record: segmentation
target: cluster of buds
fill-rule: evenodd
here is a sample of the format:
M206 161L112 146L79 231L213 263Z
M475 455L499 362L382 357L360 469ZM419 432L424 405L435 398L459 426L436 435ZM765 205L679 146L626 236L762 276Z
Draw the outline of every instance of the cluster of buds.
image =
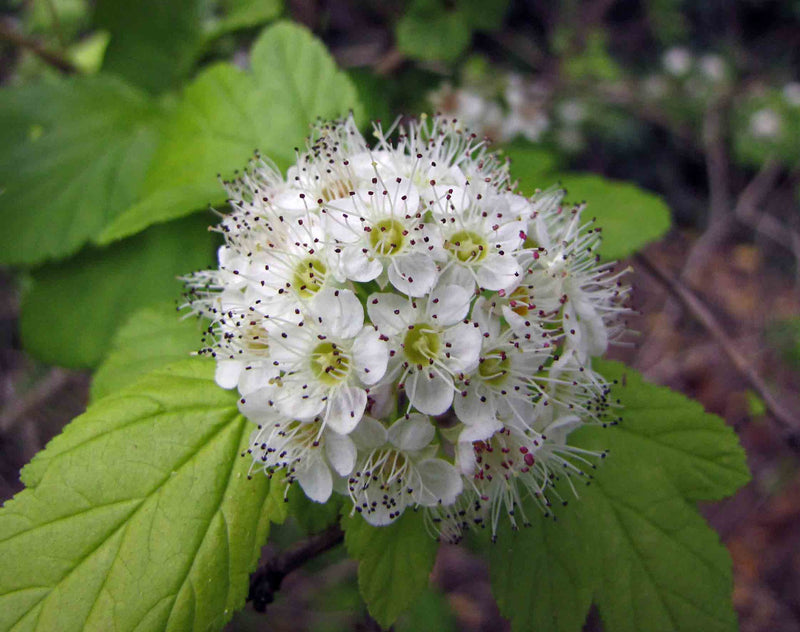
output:
M514 192L506 164L453 120L425 118L388 131L375 127L376 144L369 146L351 119L316 125L307 147L285 176L259 157L239 179L225 183L232 209L217 227L224 237L217 270L199 272L187 279L190 309L212 321L203 352L216 358L216 383L239 391L241 412L256 425L248 451L254 467L298 483L309 498L321 504L335 492L350 498L352 510L377 527L395 521L408 507L425 510L429 523L442 538L457 539L466 527L480 523L496 530L500 514L525 522L521 504L529 495L548 508L558 477L582 476L598 456L567 445L567 434L585 423L604 423L609 387L590 365L624 329L622 321L628 290L612 267L597 260L600 231L581 219L581 207L564 206L562 190L549 190L528 198Z

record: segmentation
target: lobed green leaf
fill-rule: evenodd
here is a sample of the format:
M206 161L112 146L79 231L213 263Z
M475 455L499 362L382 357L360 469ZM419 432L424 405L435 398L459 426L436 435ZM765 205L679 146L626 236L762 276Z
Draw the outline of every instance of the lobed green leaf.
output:
M626 453L615 445L612 449L613 454L599 471L595 481L579 502L585 537L595 558L597 569L595 600L607 629L623 632L645 630L678 632L692 629L710 632L736 632L738 626L731 599L733 586L730 557L714 531L705 523L693 503L687 502L661 469L649 466L631 450Z
M430 573L436 558L439 543L426 531L422 513L408 510L393 524L378 528L371 525L358 515L343 518L342 525L345 532L345 544L350 556L359 561L358 574L359 587L371 615L382 627L388 628L420 595L428 586Z
M72 254L101 231L106 224L135 200L158 142L161 111L142 94L112 76L75 77L0 91L0 214L4 228L0 233L0 264L31 264Z
M104 56L103 71L117 74L132 84L154 93L175 87L190 74L203 44L202 22L203 2L199 0L139 0L135 2L120 2L116 0L97 0L94 19L96 25L110 34L110 40Z
M639 373L618 362L604 361L596 363L596 368L608 379L618 382L612 393L622 406L618 409L623 421L613 432L618 441L624 442L625 450L636 454L638 459L662 470L684 498L691 501L718 500L731 495L751 479L744 452L733 429L717 416L706 412L701 404L667 388L646 382Z
M440 1L414 0L406 13L398 22L395 29L398 49L403 53L413 58L430 61L440 61L453 62L467 49L471 40L471 30L466 14L459 9L446 6L446 3Z
M586 427L572 435L569 442L588 450L608 450L608 456L598 467L589 485L577 487L579 498L555 510L557 523L527 512L533 526L513 534L504 526L489 553L492 585L502 612L512 620L513 630L576 632L582 628L591 598L597 606L608 630L628 631L737 630L736 618L731 601L732 582L730 558L715 532L704 522L693 503L700 499L716 499L731 494L750 478L735 434L718 417L705 413L701 407L669 389L645 383L636 372L617 363L603 362L597 368L610 379L618 381L612 395L623 403L621 424L610 428Z
M649 243L665 235L671 225L671 213L661 198L630 183L611 180L595 174L565 173L557 172L559 165L556 156L544 149L522 142L516 142L504 147L504 152L511 160L511 172L523 194L531 195L538 190L545 190L557 184L567 189L566 200L573 202L586 202L587 206L583 217L597 219L597 225L602 231L603 238L599 253L606 260L620 259L629 256Z
M214 363L194 359L151 373L131 387L95 403L46 447L24 471L24 481L29 487L4 505L0 515L0 628L6 630L218 630L245 601L250 577L267 534L269 522L283 519L281 490L271 491L267 477L247 478L248 464L239 457L248 442L252 425L238 413L235 393L219 390L213 382Z
M205 324L196 318L189 318L177 312L175 301L141 309L132 314L114 335L109 352L93 376L91 391L91 400L96 400L130 385L139 377L157 368L187 358L200 348Z
M279 22L267 28L254 45L251 56L252 72L245 72L230 64L218 64L206 70L186 88L180 102L166 125L165 138L154 158L141 197L104 230L99 239L99 243L107 243L135 233L152 224L182 216L207 205L224 203L227 195L218 180L219 173L229 176L246 165L257 150L284 168L294 159L296 147L301 147L316 117L329 118L347 115L348 111L360 112L356 91L346 74L339 70L323 45L303 27L287 22Z
M548 189L556 183L558 177L555 172L559 165L559 158L550 151L527 141L516 141L502 147L502 154L510 159L511 174L522 194L531 196L538 190Z
M141 234L102 250L87 250L65 263L47 265L33 272L33 285L23 297L20 320L21 334L26 349L43 361L70 367L92 367L98 364L107 351L115 330L135 311L145 306L179 298L182 286L176 277L213 264L217 236L207 231L208 217L201 216L187 218L149 229Z
M649 243L663 237L670 228L671 218L669 209L661 198L632 184L608 179L594 174L564 174L558 177L561 185L567 189L567 200L573 202L587 202L584 218L597 218L597 226L602 229L603 240L599 252L602 258L609 260L621 259L632 254Z
M282 13L284 6L283 0L222 0L219 5L222 15L211 23L206 30L206 40L214 39L224 34L241 29L251 28L268 22L276 18Z
M489 560L492 590L501 612L512 621L512 630L521 632L526 630L568 632L581 630L592 601L595 570L580 515L570 508L559 511L557 521L544 516L538 506L528 503L524 511L532 526L513 532L505 516L501 515L497 541L487 547ZM565 495L571 492L567 489L562 491Z

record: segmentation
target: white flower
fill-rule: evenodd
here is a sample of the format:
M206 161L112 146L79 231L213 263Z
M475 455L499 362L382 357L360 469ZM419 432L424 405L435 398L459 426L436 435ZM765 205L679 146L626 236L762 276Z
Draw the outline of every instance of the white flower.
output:
M349 475L355 466L357 451L351 439L324 428L318 419L304 422L281 416L267 415L249 409L245 403L241 409L254 420L260 420L257 430L253 432L247 452L253 456L254 466L262 467L270 476L278 469L285 470L288 482L298 481L308 497L316 502L323 503L327 501L333 490L332 468L340 477Z
M360 283L377 279L385 272L389 281L399 291L410 296L425 296L433 287L439 274L431 253L436 244L430 242L430 235L421 219L419 194L409 180L398 177L395 181L387 184L377 181L373 187L357 189L349 198L331 202L323 212L327 220L326 227L337 244L336 250L342 273L347 278Z
M782 92L784 98L789 105L796 107L800 107L800 83L796 82L791 82L784 85Z
M724 59L718 55L714 54L704 54L699 61L699 65L703 75L713 82L721 82L726 79L727 73L727 67Z
M532 377L540 396L536 402L531 424L533 428L540 432L548 431L555 420L577 415L582 424L591 420L602 422L607 406L608 386L604 379L589 367L581 363L577 352L568 349L555 359L546 372L540 371Z
M780 134L782 126L782 120L780 114L771 108L765 107L755 112L751 115L749 124L750 132L754 137L761 139L774 139Z
M368 298L367 307L370 318L381 334L387 338L393 358L392 376L399 374L399 385L404 387L412 406L425 414L436 415L444 413L451 405L455 389L454 378L472 370L477 366L481 347L481 336L477 323L464 322L470 305L471 294L458 285L438 286L426 299L419 301L391 294L373 294Z
M462 433L462 440L479 440L488 438L503 426L501 419L515 418L521 421L532 417L532 391L536 388L531 377L544 370L544 366L552 352L550 344L543 339L527 340L517 338L509 328L502 334L502 321L492 313L490 302L481 296L476 302L472 313L473 319L480 324L483 343L477 369L464 380L462 390L454 399L453 409L459 419L466 427Z
M442 283L452 283L473 289L476 284L480 289L499 290L510 290L519 282L521 273L519 259L519 250L523 243L525 223L519 219L521 209L527 205L525 199L511 194L478 195L473 199L468 189L448 188L444 196L432 210L441 239L442 247L437 253L444 261Z
M285 415L304 420L320 415L324 424L341 434L346 434L353 430L363 415L367 402L366 387L376 383L383 377L388 362L388 348L373 327L364 325L363 307L350 290L329 290L319 291L311 318L294 323L290 321L280 324L272 336L273 346L272 358L282 375L263 387L269 404Z
M364 452L348 481L348 489L356 511L362 514L369 523L378 526L388 524L400 516L407 506L424 506L449 505L454 503L462 488L462 480L454 466L440 458L436 458L431 444L435 437L435 429L428 418L419 414L410 414L396 421L387 430L377 421L366 417L353 438Z
M662 62L667 72L676 77L680 77L686 75L689 71L693 62L693 57L690 51L682 47L673 47L666 51L662 58Z
M582 207L563 207L563 191L549 190L530 199L514 193L506 166L457 121L434 117L384 131L377 126L375 147L369 147L352 120L317 124L308 146L283 178L273 166L258 158L238 180L225 183L233 210L218 225L226 243L218 251L218 268L187 277L189 307L210 322L201 352L216 359L216 383L239 391L241 412L258 426L247 451L268 476L282 471L289 483L297 482L310 499L323 503L334 493L344 494L371 525L389 524L408 507L424 508L429 524L443 539L457 538L468 525L489 523L495 532L501 512L513 517L528 494L548 507L552 478L564 472L579 476L595 457L567 444L568 433L586 423L606 423L608 386L590 364L622 331L627 291L610 265L595 260L600 233L581 219ZM509 97L515 117L528 118L528 108L518 97L535 93L535 87L518 81ZM474 100L466 105L477 111L481 104Z

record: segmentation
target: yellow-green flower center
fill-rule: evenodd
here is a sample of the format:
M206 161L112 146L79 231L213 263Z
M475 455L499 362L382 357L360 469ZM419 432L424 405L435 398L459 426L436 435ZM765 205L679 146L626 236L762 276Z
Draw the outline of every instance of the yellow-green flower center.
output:
M496 350L491 352L482 359L478 367L478 373L489 386L500 386L506 379L510 371L510 361L507 355L501 351Z
M478 262L484 259L488 252L488 244L481 236L471 231L457 231L449 240L445 241L445 246L461 263L473 263Z
M417 365L427 365L430 360L438 356L441 346L441 341L438 331L423 325L415 325L410 328L406 334L403 345L405 354L409 361Z
M396 219L386 219L380 221L373 225L369 237L370 243L374 251L381 255L394 255L401 251L405 243L405 230L402 224Z
M530 296L529 298L529 290L523 286L519 286L509 295L509 303L512 310L520 316L525 317L530 310L529 307Z
M292 282L293 286L302 298L310 298L320 290L324 283L327 271L327 268L323 262L316 258L312 257L308 257L296 265Z
M311 370L314 377L327 386L333 386L342 382L349 375L350 361L349 356L338 346L334 343L328 342L324 342L317 345L311 354Z

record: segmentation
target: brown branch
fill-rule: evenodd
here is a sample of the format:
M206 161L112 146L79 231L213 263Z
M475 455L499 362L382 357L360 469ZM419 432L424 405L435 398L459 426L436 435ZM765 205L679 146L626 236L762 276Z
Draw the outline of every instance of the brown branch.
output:
M764 381L740 352L726 334L713 314L692 291L679 281L671 277L646 255L640 253L634 256L635 260L652 276L661 283L698 322L710 333L733 364L763 401L771 419L777 427L784 441L794 450L800 452L800 422L775 396Z
M767 197L774 187L783 169L782 165L774 159L768 159L757 174L742 193L734 210L737 219L757 232L794 253L797 236L797 232L773 216L765 212L759 213L759 207Z
M45 48L42 44L20 33L6 20L0 20L0 39L7 41L12 44L21 48L28 50L37 56L43 61L62 72L68 74L73 74L78 72L77 67L70 61L58 54Z
M288 574L302 566L312 559L336 546L344 540L344 533L338 524L333 524L324 531L294 545L287 550L266 561L251 577L248 597L248 601L252 601L254 609L259 612L265 612L267 605L274 600L274 595L280 588L282 581Z
M686 279L692 279L695 273L704 267L712 255L723 242L729 233L731 224L728 159L724 140L723 117L724 99L720 97L720 101L709 108L703 121L703 143L709 187L709 221L705 231L692 247L687 257L681 276Z
M14 426L33 412L40 408L60 391L68 385L70 381L76 374L60 368L52 368L47 375L22 397L0 410L0 432L7 432Z

